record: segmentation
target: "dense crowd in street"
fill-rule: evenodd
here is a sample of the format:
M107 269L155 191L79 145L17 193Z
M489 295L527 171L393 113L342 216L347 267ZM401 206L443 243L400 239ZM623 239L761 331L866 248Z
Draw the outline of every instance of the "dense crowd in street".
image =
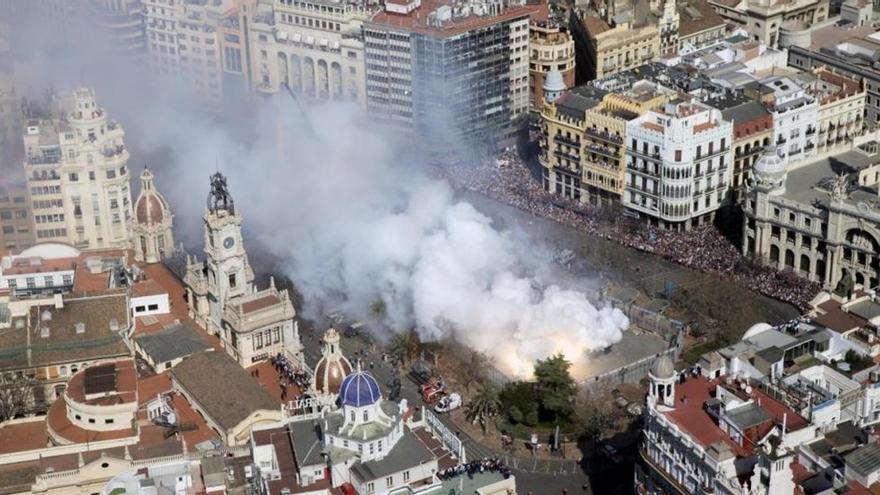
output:
M804 310L820 288L818 284L750 262L712 225L699 226L685 232L672 231L652 227L619 214L611 218L602 218L603 210L544 191L539 180L531 176L527 166L515 152L509 151L500 155L493 164L475 166L463 165L449 166L436 171L457 187L473 191L544 218L558 222L638 250L655 254L682 265L705 272L717 274L765 295L794 305Z
M310 381L309 375L304 371L294 366L280 353L270 358L271 363L279 375L282 399L284 401L287 397L287 390L290 385L294 385L301 391L308 389Z
M442 470L438 473L438 477L442 480L450 479L462 475L466 474L470 477L478 473L491 472L498 472L506 479L511 476L511 471L499 458L490 458L486 457L484 458L475 460Z

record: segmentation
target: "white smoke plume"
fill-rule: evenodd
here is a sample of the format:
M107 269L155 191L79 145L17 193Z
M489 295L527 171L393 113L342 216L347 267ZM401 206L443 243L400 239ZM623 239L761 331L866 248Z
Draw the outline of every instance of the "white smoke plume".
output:
M77 83L96 86L99 104L126 128L133 173L145 161L156 171L158 187L171 202L175 215L176 236L186 242L191 252L201 251L201 222L209 175L218 169L228 176L231 192L244 218L246 245L270 251L304 296L306 317L319 318L333 308L359 319L375 320L375 302L382 300L385 309L376 328L388 333L414 328L427 340L451 338L490 355L501 370L524 379L531 374L534 361L560 352L575 364L575 373L589 358L588 353L618 342L629 321L619 310L595 307L579 289L548 283L542 274L551 262L552 249L516 230L497 228L489 217L458 197L445 181L431 178L406 151L419 143L398 142L393 134L377 129L355 105L325 104L310 107L307 118L289 96L280 95L271 101L234 106L219 118L207 116L184 100L157 94L104 60L90 61L68 53L62 60L45 59L48 49L16 66L31 96L39 95L45 87L68 88ZM56 68L89 65L76 72Z

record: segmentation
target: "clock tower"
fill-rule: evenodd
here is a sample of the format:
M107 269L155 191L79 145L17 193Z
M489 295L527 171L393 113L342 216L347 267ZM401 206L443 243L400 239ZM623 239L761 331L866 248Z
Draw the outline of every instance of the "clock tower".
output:
M207 201L207 207L204 217L204 249L206 260L205 266L211 319L217 326L214 330L218 330L222 315L222 310L227 300L249 294L254 290L252 285L254 276L243 245L241 231L242 217L237 213L224 176L218 172L211 177L211 188Z

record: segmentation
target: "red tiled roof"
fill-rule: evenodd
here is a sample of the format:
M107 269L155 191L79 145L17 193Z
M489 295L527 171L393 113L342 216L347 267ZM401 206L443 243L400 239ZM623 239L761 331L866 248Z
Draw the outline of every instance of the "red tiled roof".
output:
M861 318L850 313L843 311L839 302L832 300L828 300L819 305L818 308L825 313L812 320L816 323L832 330L842 333L867 325L868 321Z
M242 304L242 311L246 314L270 307L280 303L280 299L274 294L270 294Z
M663 413L704 448L716 442L723 442L730 446L738 455L743 456L749 455L750 451L731 440L728 434L721 430L714 420L704 408L704 404L713 396L717 382L708 380L703 376L689 378L684 382L675 386L675 409Z
M704 404L714 395L716 387L720 384L722 379L710 380L701 376L689 378L675 387L675 406L674 410L663 413L704 447L720 441L726 443L740 456L750 455L752 449L750 445L741 446L732 440L718 425L705 409ZM807 426L808 422L793 410L755 387L750 395L739 389L728 389L744 400L753 400L773 421L763 426L759 437L767 434L774 424L782 424L784 417L787 431L795 431Z
M135 283L132 287L132 297L143 297L164 294L167 292L164 288L155 281L150 279L149 279Z
M139 405L144 405L157 397L157 395L171 390L172 388L169 373L162 373L146 378L142 378L138 380L138 399Z
M41 449L46 447L49 442L46 421L41 420L22 423L8 424L0 427L0 454Z
M86 400L84 388L86 371L89 367L83 369L76 373L70 378L66 390L66 394L75 401L83 404L98 405L108 405L136 401L137 377L134 360L125 360L115 361L116 393L108 397Z
M65 400L61 399L54 402L50 408L47 417L47 424L56 434L73 443L82 443L124 438L134 436L135 432L132 427L126 427L117 430L103 431L92 431L86 430L71 423L67 417Z
M4 270L4 275L15 275L75 270L77 265L77 258L69 258L47 259L37 258L32 265L31 258L17 258L10 267Z

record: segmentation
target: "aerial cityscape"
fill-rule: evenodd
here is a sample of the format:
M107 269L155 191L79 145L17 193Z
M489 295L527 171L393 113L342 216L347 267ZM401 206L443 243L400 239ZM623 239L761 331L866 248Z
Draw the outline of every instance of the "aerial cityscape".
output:
M880 495L880 129L880 4L861 0L0 0L0 495L294 495Z

